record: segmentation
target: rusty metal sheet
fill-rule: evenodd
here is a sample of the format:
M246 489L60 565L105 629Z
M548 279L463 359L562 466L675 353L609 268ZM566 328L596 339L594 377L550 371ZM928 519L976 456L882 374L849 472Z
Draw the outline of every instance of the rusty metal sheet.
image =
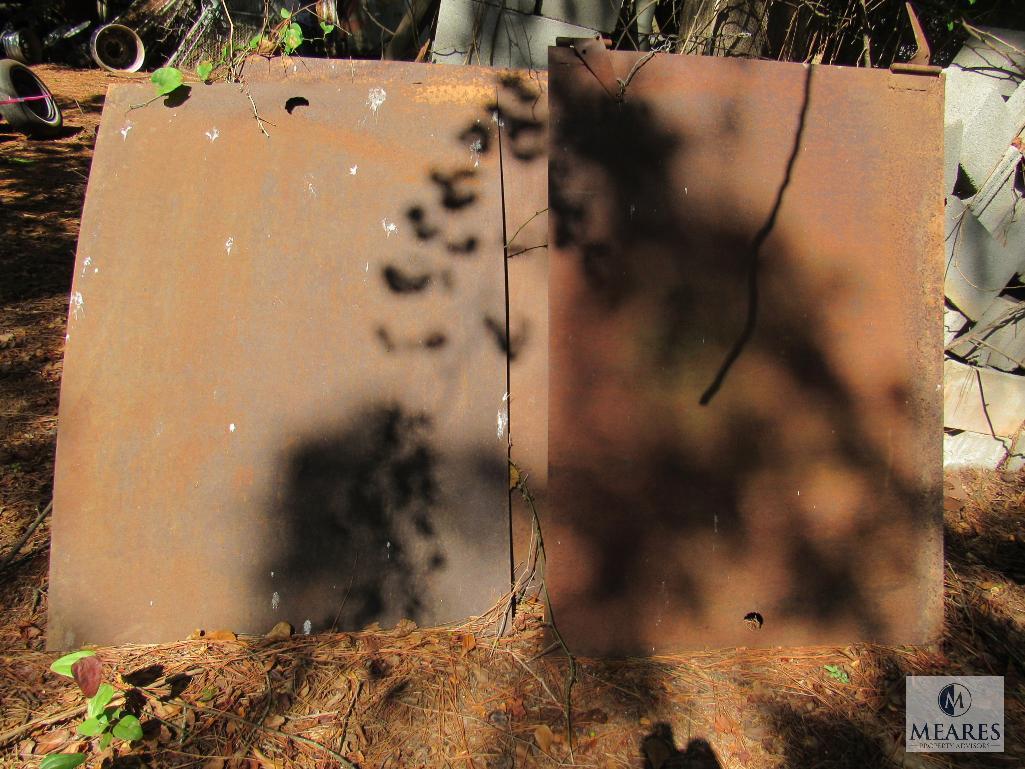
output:
M548 418L548 277L547 130L548 124L547 73L541 72L503 74L497 95L502 157L509 305L509 367L510 389L509 416L510 456L534 498L539 516L546 510ZM514 490L511 502L514 573L529 566L533 526L532 513L519 492Z
M497 90L492 72L338 61L333 78L299 60L292 71L275 61L247 87L270 136L262 135L246 93L231 85L193 86L187 97L131 108L149 98L149 88L132 84L112 87L106 102L86 199L72 295L58 439L50 597L50 645L169 641L200 627L262 633L281 619L307 631L393 623L405 616L424 624L449 621L485 610L509 588L509 537L506 438L495 431L508 387L504 345L505 291L499 152L492 114Z
M942 616L941 442L942 408L942 79L931 76L718 58L610 53L617 80L628 83L622 101L608 95L573 50L550 50L550 357L548 581L556 621L570 648L582 653L647 653L720 646L833 643L863 640L897 643L929 642L938 634Z

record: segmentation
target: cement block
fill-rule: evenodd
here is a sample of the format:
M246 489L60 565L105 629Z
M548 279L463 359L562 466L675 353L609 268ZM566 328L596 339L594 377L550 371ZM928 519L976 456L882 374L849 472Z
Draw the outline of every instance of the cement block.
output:
M623 0L593 0L583 3L578 0L542 0L541 15L552 19L586 27L606 33L612 32L616 26Z
M547 47L554 46L558 37L593 37L596 33L591 29L517 11L510 8L533 9L533 3L526 0L518 0L506 8L479 0L442 0L433 57L436 63L469 64L507 68L547 69Z
M961 312L974 321L981 317L995 297L1006 287L1012 276L1022 268L1023 256L1021 249L1002 243L987 230L965 203L953 196L948 196L946 205L945 246L946 251L945 294Z
M949 345L965 327L969 323L968 318L955 308L947 306L944 312L944 343L945 347Z
M999 242L1014 247L1016 243L1020 246L1025 244L1021 239L1025 234L1021 232L1024 220L1019 213L1021 195L1015 188L1015 175L1022 156L1015 148L1010 147L998 164L987 185L969 201L969 205L982 226Z
M1025 418L1025 377L967 365L948 358L944 363L944 427L1009 438L1017 435Z
M1018 369L1025 358L1025 319L1019 317L1025 309L1025 304L1003 297L998 296L970 331L950 351L976 365L994 368L1008 372Z
M1004 98L995 91L990 91L978 103L978 109L971 115L964 118L960 161L965 172L978 189L986 183L1017 134L1019 129L1017 118L1011 115L1005 105Z
M963 130L963 121L958 119L946 123L944 134L944 195L952 194L957 178L962 148Z
M946 69L944 82L945 94L945 123L949 124L955 121L970 122L990 95L995 95L1002 100L998 84L990 79L953 66Z
M987 435L965 431L960 432L945 432L943 444L943 460L945 468L953 468L968 467L988 469L996 469L1007 455L1007 448L1004 442Z
M970 38L954 58L951 66L990 81L1000 92L1005 97L1009 96L1022 81L1025 67L1025 31L986 27L981 28L983 32L982 39Z

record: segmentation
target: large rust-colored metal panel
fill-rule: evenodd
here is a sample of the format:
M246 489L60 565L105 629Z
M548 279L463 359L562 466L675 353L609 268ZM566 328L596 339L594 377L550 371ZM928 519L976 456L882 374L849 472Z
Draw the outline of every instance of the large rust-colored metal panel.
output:
M630 82L620 103L616 80L599 83L600 61L587 64L570 48L550 50L550 380L548 580L556 620L571 649L583 653L644 653L717 646L833 643L860 640L913 643L934 639L942 618L941 444L942 408L942 81L934 76L729 59L610 53L615 79Z
M200 627L262 632L283 618L301 629L353 628L410 617L422 623L444 622L481 612L509 588L509 530L505 436L495 432L508 387L504 346L505 284L498 142L492 112L498 94L493 72L344 61L315 67L293 60L291 72L278 61L250 77L248 89L270 135L261 134L246 93L231 85L194 86L184 102L129 108L150 98L147 86L114 86L106 102L86 199L71 306L59 428L50 595L50 646L172 640Z

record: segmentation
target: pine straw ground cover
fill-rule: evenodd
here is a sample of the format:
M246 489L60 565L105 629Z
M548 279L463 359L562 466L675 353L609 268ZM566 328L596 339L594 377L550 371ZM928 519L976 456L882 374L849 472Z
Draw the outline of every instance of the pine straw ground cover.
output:
M393 629L286 638L199 639L158 646L125 646L98 650L109 679L143 718L145 738L114 753L94 751L92 765L266 769L277 767L395 767L642 766L641 739L669 725L678 747L693 758L688 767L736 769L838 767L1021 766L1025 758L1021 736L1025 727L1025 593L1022 589L1025 483L976 474L948 479L946 629L940 646L930 649L855 644L845 648L741 649L617 661L577 660L572 696L572 747L565 715L568 660L543 626L538 602L527 602L507 636L495 638L502 609L458 627L420 629L408 621ZM1007 750L1004 754L948 756L903 753L904 676L909 673L1006 675ZM0 760L11 766L32 766L46 752L88 750L90 745L73 733L83 709L78 688L46 670L56 654L9 648L0 653Z
M274 767L459 767L501 769L524 766L641 766L643 736L670 728L688 769L783 769L970 766L1013 767L1025 765L1025 589L1025 479L972 474L948 479L945 516L947 551L946 626L941 644L931 649L854 645L846 648L744 649L625 661L578 660L571 695L572 749L566 728L567 658L542 627L538 604L527 604L507 636L494 639L499 610L460 627L423 630L406 623L392 630L296 637L274 642L261 638L185 640L174 644L99 649L106 677L143 717L144 740L113 753L91 755L90 766L209 767L213 769L270 769ZM111 77L99 72L39 67L66 112L67 134L54 142L32 142L0 126L0 507L0 557L5 555L50 497L60 368L77 228L101 97ZM46 627L48 524L44 522L0 578L0 766L35 768L46 753L90 749L73 731L85 708L75 685L47 671L56 655L42 652ZM904 677L908 672L1006 675L1007 753L948 756L903 753Z

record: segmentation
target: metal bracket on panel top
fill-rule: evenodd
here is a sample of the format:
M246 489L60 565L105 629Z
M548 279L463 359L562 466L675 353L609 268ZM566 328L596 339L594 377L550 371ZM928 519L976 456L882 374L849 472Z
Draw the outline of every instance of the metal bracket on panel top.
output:
M893 63L890 67L891 72L902 74L937 75L943 70L939 67L930 65L931 57L931 50L923 30L915 12L910 2L906 2L906 8L917 47L916 53L907 63Z
M615 77L607 47L609 43L599 37L591 38L569 38L559 37L556 41L557 47L567 47L573 50L584 65L598 81L611 98L617 101L621 99L621 86Z

